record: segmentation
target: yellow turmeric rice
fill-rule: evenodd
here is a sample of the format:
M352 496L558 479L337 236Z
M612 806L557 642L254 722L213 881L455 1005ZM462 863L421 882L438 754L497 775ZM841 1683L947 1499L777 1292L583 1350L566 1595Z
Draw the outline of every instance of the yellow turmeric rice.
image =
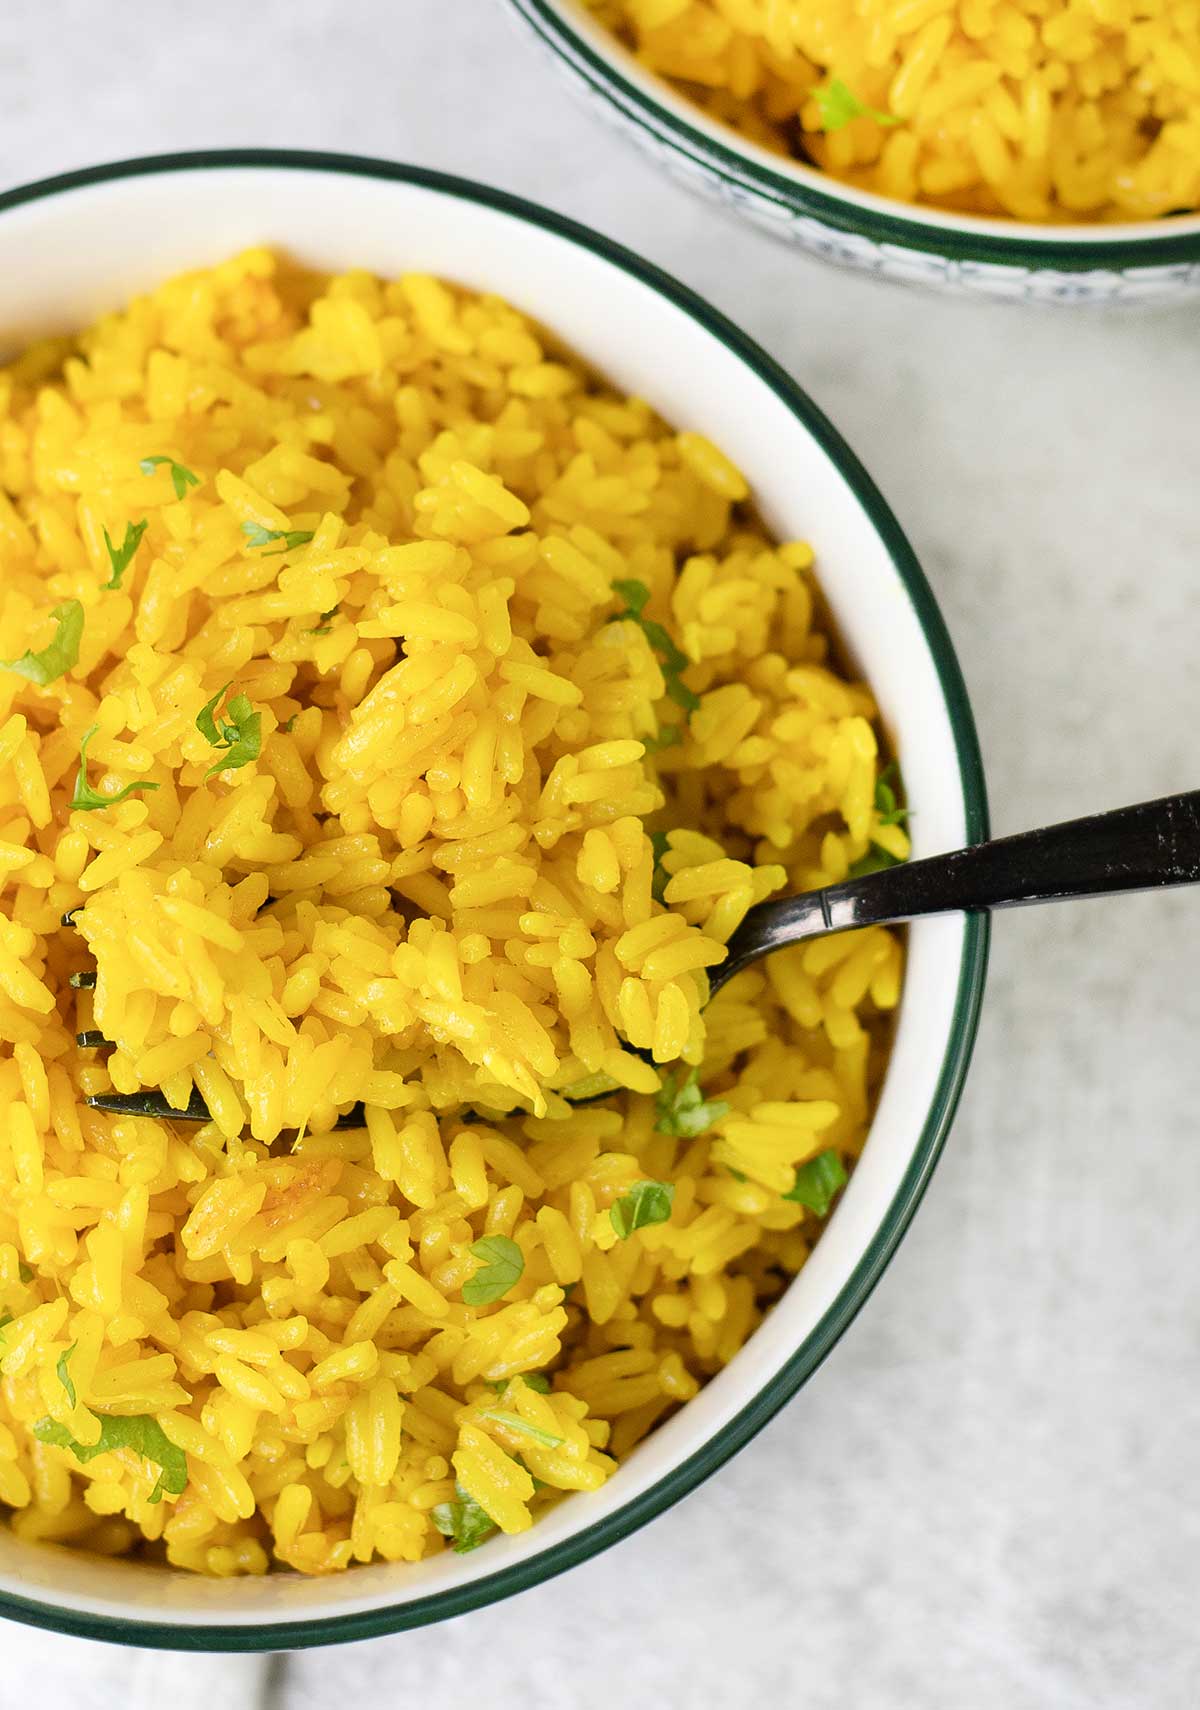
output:
M707 975L746 909L775 890L839 880L853 862L904 858L903 810L880 774L872 697L833 665L804 543L774 544L756 521L743 477L707 439L614 392L506 303L417 275L315 277L259 249L169 283L71 340L35 347L0 371L0 1492L16 1534L223 1576L408 1560L524 1529L564 1492L596 1490L654 1425L730 1360L808 1252L864 1138L902 975L900 944L882 929L813 943L742 975L706 1008ZM104 1111L86 1101L112 1092L209 1113L202 1122Z
M907 201L1037 222L1144 220L1200 207L1200 0L742 0L585 0L604 23L619 33L651 70L677 83L709 112L770 149L810 161L851 185Z

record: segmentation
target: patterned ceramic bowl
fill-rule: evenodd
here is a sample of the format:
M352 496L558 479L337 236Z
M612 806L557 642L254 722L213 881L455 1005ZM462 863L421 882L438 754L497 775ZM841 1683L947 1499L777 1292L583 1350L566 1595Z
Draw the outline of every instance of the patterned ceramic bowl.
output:
M1045 226L916 207L844 185L809 165L773 154L716 121L662 79L649 72L575 0L509 0L559 66L600 112L678 179L741 213L754 223L820 257L895 280L1002 299L1073 304L1161 302L1200 288L1200 214L1127 224Z

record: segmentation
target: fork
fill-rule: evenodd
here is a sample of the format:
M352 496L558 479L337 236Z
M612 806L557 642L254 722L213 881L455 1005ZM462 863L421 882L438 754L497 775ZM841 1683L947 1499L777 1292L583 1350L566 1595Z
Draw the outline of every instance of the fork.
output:
M728 941L726 961L709 971L709 997L744 969L777 950L817 937L875 925L894 925L933 915L970 912L1183 885L1200 882L1200 791L1193 791L1070 821L857 876L821 889L765 902L751 909ZM85 1102L105 1111L189 1122L206 1122L210 1115L195 1088L186 1110L174 1110L160 1092L92 1094ZM364 1118L361 1103L337 1119L337 1128L362 1127ZM109 1045L102 1034L90 1030L75 1036L83 1049ZM589 1077L587 1093L572 1102L588 1102L617 1088L595 1086L598 1077ZM94 987L96 977L93 970L71 976L73 987ZM625 1046L644 1061L652 1061L649 1050ZM75 909L62 919L72 925Z

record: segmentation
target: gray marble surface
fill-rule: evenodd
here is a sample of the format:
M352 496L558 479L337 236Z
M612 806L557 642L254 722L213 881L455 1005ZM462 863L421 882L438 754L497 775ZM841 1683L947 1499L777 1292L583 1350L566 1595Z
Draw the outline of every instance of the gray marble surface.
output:
M1013 915L998 921L984 1025L962 1113L923 1209L877 1295L823 1370L750 1449L672 1514L569 1577L437 1630L275 1661L133 1655L8 1626L1 1636L0 1707L23 1705L35 1680L44 1706L311 1709L338 1701L548 1707L801 1705L817 1710L1176 1710L1200 1704L1199 1585L1200 1316L1194 1279L1200 1192L1199 899L1183 894ZM0 185L127 154L242 143L314 146L393 156L482 177L580 217L675 272L740 322L798 377L851 441L896 509L943 603L975 701L998 831L1197 785L1200 717L1200 307L1138 315L1018 310L915 294L825 269L733 224L662 179L577 106L491 0L280 0L171 7L145 0L7 0L0 12Z

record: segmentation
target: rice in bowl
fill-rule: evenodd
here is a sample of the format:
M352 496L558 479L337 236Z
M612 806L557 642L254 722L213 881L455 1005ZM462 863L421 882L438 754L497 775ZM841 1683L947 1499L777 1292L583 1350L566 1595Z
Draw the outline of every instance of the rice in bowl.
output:
M858 861L904 858L908 841L880 765L872 697L832 663L804 543L773 544L755 520L743 478L707 440L612 392L506 304L424 278L314 277L259 251L168 285L70 343L34 348L0 375L0 1108L0 1307L0 1495L19 1534L221 1575L406 1560L522 1529L563 1492L596 1489L651 1427L729 1360L810 1249L833 1193L864 1139L902 976L899 942L879 929L782 953L706 1002L705 972L748 907L775 889L834 881ZM212 1113L201 1126L95 1111L88 1095L151 1091ZM77 1030L113 1044L81 1051Z
M1200 13L1194 0L1103 0L854 0L802 0L783 6L760 0L578 0L632 49L648 69L676 85L712 116L772 151L810 163L849 185L909 203L1038 223L1146 221L1200 208Z

